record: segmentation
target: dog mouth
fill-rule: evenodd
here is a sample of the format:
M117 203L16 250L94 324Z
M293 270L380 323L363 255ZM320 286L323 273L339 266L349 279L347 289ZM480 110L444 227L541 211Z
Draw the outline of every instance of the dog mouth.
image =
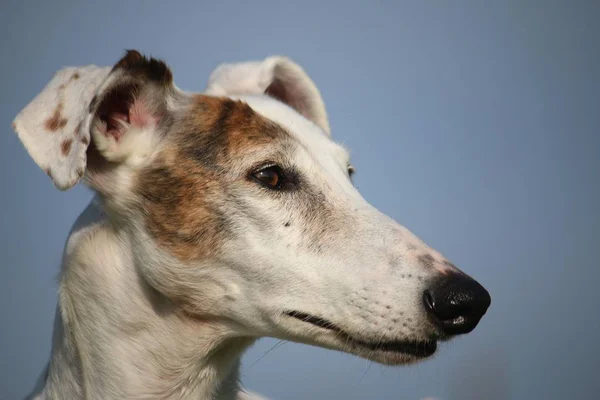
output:
M381 341L372 342L354 338L336 325L328 320L298 311L288 311L285 315L324 329L337 333L339 339L343 340L349 345L370 350L374 352L380 352L396 354L401 354L421 358L429 357L435 353L437 349L437 340L403 340Z

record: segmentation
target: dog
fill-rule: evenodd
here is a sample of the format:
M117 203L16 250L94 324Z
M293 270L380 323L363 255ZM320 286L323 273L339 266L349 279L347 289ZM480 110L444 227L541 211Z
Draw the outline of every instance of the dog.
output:
M347 352L382 364L397 365L414 363L434 355L438 342L473 331L491 303L489 292L436 251L366 202L352 183L353 168L347 151L333 141L324 102L315 84L301 67L286 57L274 56L261 61L221 65L212 73L204 93L188 93L174 85L172 72L164 62L130 49L113 67L91 66L61 69L38 96L19 113L12 125L32 158L62 191L83 180L97 195L74 225L64 250L51 358L35 399L203 399L226 400L256 398L242 390L238 382L241 355L260 337L272 337Z

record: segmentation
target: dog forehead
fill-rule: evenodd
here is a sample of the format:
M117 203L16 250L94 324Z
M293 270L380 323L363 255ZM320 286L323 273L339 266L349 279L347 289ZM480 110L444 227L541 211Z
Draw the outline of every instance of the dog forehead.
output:
M317 158L327 158L332 159L338 163L347 164L349 161L349 155L347 150L335 142L317 125L300 114L289 106L267 96L261 95L246 95L242 96L232 96L231 98L245 102L256 112L285 129L290 135L294 139L301 144L303 148Z

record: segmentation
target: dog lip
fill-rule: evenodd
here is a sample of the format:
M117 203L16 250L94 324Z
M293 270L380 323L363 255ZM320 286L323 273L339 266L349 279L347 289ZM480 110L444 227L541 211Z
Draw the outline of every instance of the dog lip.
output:
M344 333L341 329L331 322L322 318L316 317L309 314L304 313L297 311L290 311L285 313L285 315L298 319L304 322L312 324L319 327L337 332Z
M433 339L429 340L401 340L370 342L354 338L333 323L325 319L301 312L297 311L289 311L284 314L304 322L309 323L321 328L337 332L340 338L353 345L367 348L373 351L378 351L400 353L417 357L428 357L434 354L437 349L437 340Z
M352 339L354 343L357 343L374 351L379 351L401 353L412 356L425 358L434 354L437 349L437 340L425 340L421 341L417 340L399 340L376 343L371 343Z

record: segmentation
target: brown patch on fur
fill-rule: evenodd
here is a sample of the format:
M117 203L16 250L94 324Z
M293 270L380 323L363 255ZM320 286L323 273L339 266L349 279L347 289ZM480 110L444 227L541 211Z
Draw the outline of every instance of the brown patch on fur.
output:
M56 108L52 116L45 121L44 125L47 130L54 132L60 129L64 128L68 121L67 119L63 118L61 114L63 106L63 104L61 101Z
M12 126L12 128L15 132L17 130L16 125L13 121Z
M289 136L281 128L256 113L245 103L222 98L198 96L185 116L169 133L165 149L152 164L140 173L135 190L140 196L147 229L158 245L182 261L197 260L217 253L227 236L236 235L224 206L229 201L233 201L229 189L240 184L240 179L231 178L225 172L230 170L233 162L254 149L270 145L278 139L284 140Z
M89 139L87 137L83 136L82 136L80 141L85 145L88 145L89 143Z
M70 80L76 80L80 78L80 74L77 72L76 72L71 76Z
M72 139L65 139L61 144L61 149L62 155L66 157L69 154L73 141Z
M52 173L50 168L47 168L43 171L52 179L53 179Z

